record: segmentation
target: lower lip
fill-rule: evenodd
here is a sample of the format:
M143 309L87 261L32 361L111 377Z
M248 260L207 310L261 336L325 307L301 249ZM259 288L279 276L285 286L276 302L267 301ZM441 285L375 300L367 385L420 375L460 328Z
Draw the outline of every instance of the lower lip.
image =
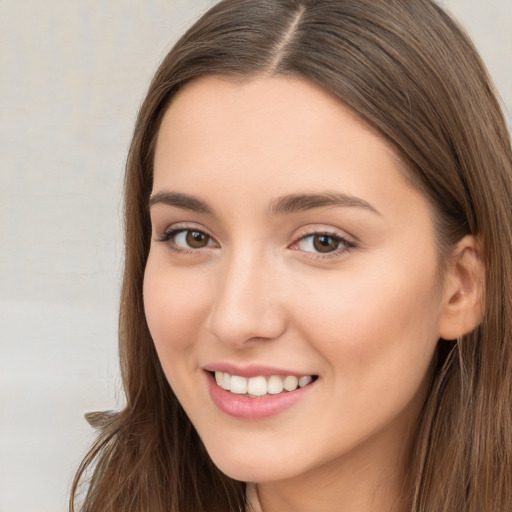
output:
M256 420L263 419L275 416L288 409L304 398L314 385L316 381L304 387L291 392L284 392L274 395L266 395L262 397L252 398L247 396L235 394L225 390L217 385L213 376L207 372L207 379L210 395L213 401L218 408L225 413L233 417L248 420Z

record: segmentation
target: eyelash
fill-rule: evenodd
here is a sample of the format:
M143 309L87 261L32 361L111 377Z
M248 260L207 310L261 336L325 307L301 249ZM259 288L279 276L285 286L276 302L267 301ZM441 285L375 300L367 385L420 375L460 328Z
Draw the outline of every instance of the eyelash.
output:
M290 247L296 246L301 242L310 238L324 236L333 239L338 246L335 250L325 253L309 251L305 251L312 257L317 259L324 260L341 256L341 255L349 252L356 248L356 244L342 236L336 233L320 230L318 231L310 232L298 238L298 240L292 243Z
M194 248L186 249L175 244L175 239L179 234L189 232L198 233L206 237L210 240L215 240L210 235L203 230L190 226L183 226L181 227L173 228L163 233L156 241L162 243L167 244L170 250L179 254L185 254L196 255L200 249L192 249Z
M323 260L341 256L342 254L347 253L357 247L355 243L336 233L320 230L307 233L301 236L287 247L293 250L301 250L292 248L309 238L324 236L332 239L339 247L332 251L325 253L310 251L304 251L313 258ZM190 226L183 226L168 230L156 239L158 243L165 243L174 253L183 254L197 255L200 250L208 248L208 246L195 249L191 248L187 249L176 245L175 238L180 234L186 232L191 232L198 233L206 237L210 240L216 240L203 230Z

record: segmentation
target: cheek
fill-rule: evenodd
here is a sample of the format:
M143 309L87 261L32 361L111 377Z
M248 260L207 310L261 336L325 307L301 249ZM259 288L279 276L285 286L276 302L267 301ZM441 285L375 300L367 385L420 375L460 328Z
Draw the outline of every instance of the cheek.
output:
M143 289L145 314L149 329L163 370L168 382L183 405L194 404L196 400L192 393L191 378L197 373L197 364L194 353L200 334L201 320L205 315L208 308L205 282L197 272L172 271L170 265L159 255L154 256L150 255L145 272Z
M198 272L172 272L169 265L160 262L158 256L152 257L150 252L145 272L143 289L144 301L144 307L148 326L160 358L163 363L174 360L163 356L167 354L186 354L191 348L199 326L198 318L204 315L207 307L205 290L207 289Z
M301 311L301 322L307 332L311 343L334 368L342 368L344 374L351 374L355 382L360 382L364 379L372 380L376 383L398 371L406 378L410 376L417 381L419 372L425 373L428 369L438 338L438 326L441 297L432 277L434 272L422 272L389 264L371 271L367 265L364 271L352 268L343 273L334 274L316 287L310 287L296 294L297 299L296 310Z

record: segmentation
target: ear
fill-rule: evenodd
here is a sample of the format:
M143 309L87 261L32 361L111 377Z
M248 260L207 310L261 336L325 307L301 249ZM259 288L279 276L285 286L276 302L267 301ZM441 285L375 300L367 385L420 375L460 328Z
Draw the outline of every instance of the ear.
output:
M456 339L476 328L482 321L484 305L485 285L485 266L482 247L477 238L472 235L467 235L458 242L448 261L448 267L445 271L442 308L439 337L448 340Z

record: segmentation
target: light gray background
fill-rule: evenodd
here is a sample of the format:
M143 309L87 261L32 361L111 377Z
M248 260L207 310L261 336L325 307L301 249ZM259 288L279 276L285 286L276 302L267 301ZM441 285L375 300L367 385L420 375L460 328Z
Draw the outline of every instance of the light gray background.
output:
M173 42L212 1L208 0L0 0L0 437L0 512L65 512L71 476L94 435L83 419L84 411L118 407L121 403L116 350L117 310L122 258L121 197L123 166L136 112L155 68ZM450 0L445 2L466 26L478 46L504 99L510 124L512 108L512 0Z

